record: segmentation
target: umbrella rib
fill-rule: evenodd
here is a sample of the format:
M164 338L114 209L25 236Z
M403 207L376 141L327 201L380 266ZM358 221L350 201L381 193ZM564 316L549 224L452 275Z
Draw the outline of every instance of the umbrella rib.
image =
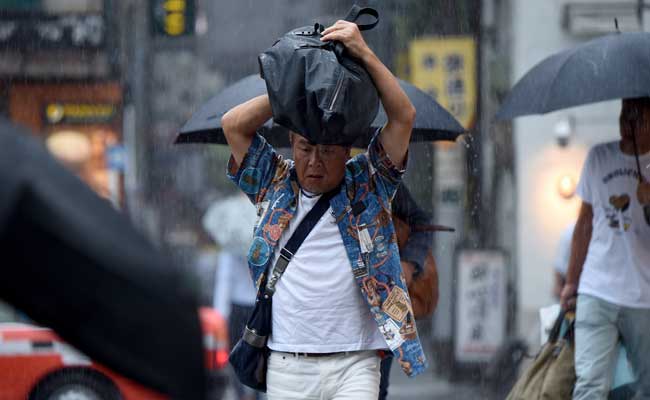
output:
M547 106L550 94L553 90L556 84L557 80L564 68L568 65L571 58L578 52L579 48L575 48L567 50L567 56L562 63L560 67L555 74L551 82L548 87L550 87L545 94L544 99L542 103L543 114L553 111L558 110L558 108L551 109Z

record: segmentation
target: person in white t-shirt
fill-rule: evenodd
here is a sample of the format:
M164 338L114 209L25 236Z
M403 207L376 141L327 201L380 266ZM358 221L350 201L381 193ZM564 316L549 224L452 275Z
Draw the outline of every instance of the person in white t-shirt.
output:
M616 360L616 345L619 337L628 350L629 358L636 375L638 385L635 399L650 399L650 218L647 214L650 206L650 103L650 98L623 99L620 120L620 141L597 145L589 152L577 190L582 202L572 241L572 247L567 280L560 297L563 309L576 308L575 339L575 367L577 378L573 399L606 399L611 385L611 372Z
M203 227L212 237L221 249L218 255L213 298L213 307L218 310L227 322L228 326L228 334L231 350L241 337L248 319L254 308L256 296L256 290L249 273L246 257L247 247L253 237L253 228L257 217L256 210L243 194L238 194L215 201L208 209L202 219ZM254 390L241 384L233 372L229 383L233 388L236 400L252 400L259 397Z

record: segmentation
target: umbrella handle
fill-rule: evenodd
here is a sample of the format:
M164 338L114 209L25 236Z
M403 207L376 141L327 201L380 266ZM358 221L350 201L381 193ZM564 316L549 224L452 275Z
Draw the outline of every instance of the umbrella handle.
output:
M448 232L455 232L455 228L442 225L428 224L424 224L420 225L415 225L411 227L411 231L418 232L433 232L437 231Z
M644 181L644 177L641 172L640 162L639 159L637 143L636 138L636 129L634 129L632 136L634 151L637 166L638 178L640 184Z

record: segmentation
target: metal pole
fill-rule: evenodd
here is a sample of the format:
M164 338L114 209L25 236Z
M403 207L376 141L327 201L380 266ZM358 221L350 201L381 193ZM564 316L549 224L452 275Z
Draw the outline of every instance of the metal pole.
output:
M152 39L151 18L149 10L150 1L135 0L130 2L129 13L126 17L131 31L128 55L128 74L127 79L132 107L133 129L131 140L135 179L135 189L132 193L130 212L132 217L138 225L144 228L154 242L158 242L159 238L156 218L149 206L148 195L151 191L148 177L150 173L152 140L151 135L151 108L150 104L151 94L152 56Z
M138 181L142 188L146 171L144 162L147 157L146 150L150 125L149 92L150 60L151 46L150 42L151 36L149 26L149 17L148 6L149 2L143 1L136 1L132 4L135 7L134 12L134 32L133 59L133 75L129 80L133 95L133 102L135 109L135 127L137 147L137 158L139 166L138 171Z
M637 17L639 25L640 26L642 30L644 30L643 21L644 23L643 12L643 8L644 0L637 0Z
M650 5L646 4L646 0L638 0L637 5L637 14L639 23L641 30L646 32L650 31Z

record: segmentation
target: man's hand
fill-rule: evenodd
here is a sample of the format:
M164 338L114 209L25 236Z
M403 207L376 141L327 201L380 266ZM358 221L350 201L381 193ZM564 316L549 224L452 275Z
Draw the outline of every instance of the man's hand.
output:
M644 205L650 204L650 182L644 181L640 183L639 184L637 190L637 197L639 202Z
M561 308L566 311L574 310L576 306L577 294L577 287L575 284L571 284L567 283L564 286L561 292L560 299Z
M416 110L394 76L369 47L364 40L356 24L341 20L324 30L321 40L326 41L336 40L344 44L349 55L359 59L370 75L378 92L388 120L381 132L379 139L390 160L399 169L405 168L406 155L415 118Z
M372 50L369 48L364 39L356 24L348 21L340 20L333 25L325 29L322 33L321 41L339 41L344 45L349 54L353 57L363 60L367 55L372 54Z

